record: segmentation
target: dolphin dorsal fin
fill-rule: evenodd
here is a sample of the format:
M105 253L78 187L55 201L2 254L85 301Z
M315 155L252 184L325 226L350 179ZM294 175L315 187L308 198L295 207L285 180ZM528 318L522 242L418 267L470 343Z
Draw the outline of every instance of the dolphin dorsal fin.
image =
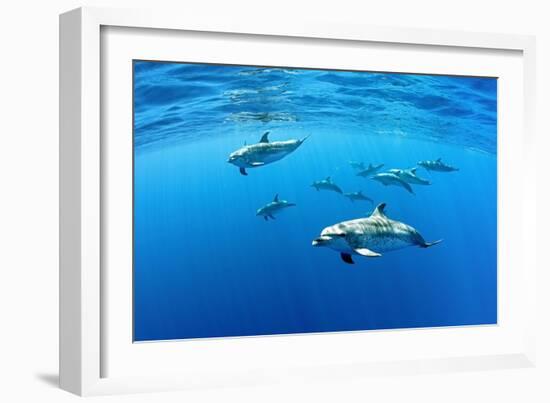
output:
M372 162L371 164L370 162L368 167L369 169L373 168Z
M386 203L381 203L376 207L371 215L373 216L377 216L386 217L385 212Z
M324 179L328 182L331 182L331 176L329 176Z
M416 174L417 168L418 167L414 167L409 170L414 174Z
M436 162L441 162L441 157L437 159Z
M274 202L278 202L279 201L279 197L278 194L276 194L273 200Z
M262 143L269 143L269 141L268 136L270 132L268 131L264 133L261 138L259 142Z
M246 139L244 142L244 146L247 146L247 142Z

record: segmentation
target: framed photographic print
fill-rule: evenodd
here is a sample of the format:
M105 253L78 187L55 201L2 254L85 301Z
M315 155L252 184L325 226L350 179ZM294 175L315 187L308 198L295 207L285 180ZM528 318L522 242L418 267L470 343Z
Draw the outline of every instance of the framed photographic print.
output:
M61 15L61 153L60 378L62 387L80 395L261 383L276 379L320 379L354 373L402 373L530 366L534 361L533 305L536 280L535 243L524 241L535 225L534 187L518 168L528 166L535 139L533 131L534 39L525 36L357 27L309 23L284 26L222 21L184 21L163 13L85 8Z

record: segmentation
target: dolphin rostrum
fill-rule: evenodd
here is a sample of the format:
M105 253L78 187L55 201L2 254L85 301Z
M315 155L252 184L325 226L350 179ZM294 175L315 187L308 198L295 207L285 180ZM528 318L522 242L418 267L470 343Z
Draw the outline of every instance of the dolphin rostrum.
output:
M357 173L357 176L365 177L369 177L377 173L384 165L385 164L373 165L370 162L369 165L366 169L364 169Z
M385 186L392 185L401 187L414 195L414 192L409 184L394 173L380 173L373 176L372 179L377 181L381 183Z
M416 164L422 167L429 171L445 172L449 172L458 171L459 169L452 166L446 164L441 161L441 158L436 159L438 160L432 161L428 160L424 161L420 161Z
M318 192L320 190L324 190L333 191L341 194L343 193L340 187L338 187L334 182L333 184L332 180L330 176L322 180L313 182L311 186L315 188Z
M417 168L415 167L408 169L390 169L388 172L396 175L404 181L410 184L423 185L430 185L431 182L421 177L417 176L416 172Z
M365 170L365 166L363 162L349 161L350 166L354 169L360 171Z
M351 202L358 201L367 201L373 204L374 202L372 199L366 196L361 192L363 191L359 191L357 192L353 192L345 193L342 195L348 198L349 198Z
M369 217L341 222L323 229L319 237L312 241L312 247L328 247L339 252L343 261L349 264L353 264L352 255L359 255L367 257L380 257L382 253L400 249L410 246L418 246L422 248L427 248L443 241L426 242L419 232L414 228L404 223L390 219L386 216L384 211L386 204L381 202Z
M268 218L275 219L274 214L281 212L284 209L289 207L296 206L296 204L288 202L289 201L279 199L278 194L276 194L273 201L258 209L256 213L257 216L263 216L266 221L268 221Z
M278 141L270 142L268 138L269 132L265 132L258 143L244 146L230 154L229 158L227 162L239 167L239 170L242 175L247 175L246 168L251 168L260 167L277 161L283 158L297 149L309 136L307 136L302 139L294 139L283 141Z

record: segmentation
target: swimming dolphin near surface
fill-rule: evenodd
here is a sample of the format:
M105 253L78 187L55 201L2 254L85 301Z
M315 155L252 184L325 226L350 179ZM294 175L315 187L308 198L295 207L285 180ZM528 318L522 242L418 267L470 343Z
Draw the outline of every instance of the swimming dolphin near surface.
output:
M257 216L263 216L266 221L268 221L268 218L275 219L274 214L278 213L284 209L289 207L296 206L296 204L288 202L289 201L279 199L278 194L276 194L273 201L258 209L256 213Z
M246 168L251 168L260 167L277 161L283 158L297 149L309 136L300 140L296 139L281 141L270 142L268 138L269 132L265 132L258 143L250 145L245 145L239 149L231 153L227 162L239 167L239 170L242 175L247 175Z
M431 182L416 175L417 167L409 169L390 169L388 172L396 175L400 178L406 182L410 184L423 185L431 185Z
M312 247L327 247L339 252L343 261L349 264L353 264L352 255L359 255L367 257L380 257L382 253L400 249L410 246L418 246L425 249L443 241L426 242L419 232L414 228L404 223L390 219L385 214L386 203L382 203L377 206L372 214L368 217L341 222L323 229L319 237L312 241Z
M369 165L366 169L364 169L357 173L357 176L368 177L369 177L377 173L384 165L385 164L373 165L370 162Z
M345 193L342 195L348 198L349 198L351 202L358 201L368 201L373 204L374 202L372 199L364 195L363 195L362 191L360 191L356 192Z
M343 193L340 187L338 187L334 182L333 184L332 180L330 176L320 181L315 181L311 186L315 188L318 192L320 190L324 190L333 191L341 194Z
M441 161L441 158L436 159L438 160L432 161L428 160L424 161L420 161L416 164L422 167L429 171L445 172L449 172L458 171L459 169L452 166L446 164Z
M394 173L379 173L370 178L381 183L385 186L392 185L402 187L410 193L414 194L414 192L409 184Z
M361 170L359 171L365 170L365 166L363 162L349 161L350 166L354 169L357 170Z

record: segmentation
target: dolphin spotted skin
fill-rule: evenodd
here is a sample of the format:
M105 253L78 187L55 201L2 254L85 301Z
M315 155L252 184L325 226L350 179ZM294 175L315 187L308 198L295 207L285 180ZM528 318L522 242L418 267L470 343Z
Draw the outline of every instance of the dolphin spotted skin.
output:
M443 241L426 242L419 232L414 228L404 223L390 219L385 214L386 203L380 203L369 217L346 221L327 227L321 232L320 236L312 241L312 247L327 247L339 252L343 261L349 264L353 264L352 254L367 257L381 257L382 253L400 249L410 246L418 246L422 248L428 248Z
M414 192L409 184L394 173L380 173L373 176L372 179L381 183L385 186L391 185L401 187L408 191L409 193L414 194Z
M375 174L380 171L384 164L374 165L373 166L370 162L369 165L366 169L364 169L357 173L357 176L365 177L369 177Z
M311 186L315 188L317 191L322 190L333 191L341 194L343 193L340 187L338 187L334 182L333 184L332 180L330 176L320 181L315 181Z
M365 166L363 162L349 161L350 166L354 169L360 171L361 171L365 170Z
M289 201L279 199L278 194L276 194L273 201L258 209L256 213L257 216L263 216L266 221L270 218L274 220L275 219L274 214L275 214L289 207L296 206L296 204L288 202Z
M263 166L279 160L285 157L297 149L309 136L300 140L294 139L283 141L278 141L270 142L268 138L269 132L265 132L258 143L250 145L245 145L239 149L230 154L227 162L239 167L239 170L242 175L247 175L246 168L254 168Z
M351 202L358 201L367 201L371 203L372 204L374 204L374 201L370 198L366 196L361 192L363 191L359 191L357 192L353 192L345 193L342 195L348 198L349 198Z
M416 164L422 167L429 171L445 172L449 172L458 171L459 169L455 167L446 164L441 161L441 158L436 159L438 160L432 161L428 160L424 161L420 161Z
M409 169L391 169L387 172L397 175L400 178L406 182L410 184L421 185L431 185L431 182L416 175L417 167Z

